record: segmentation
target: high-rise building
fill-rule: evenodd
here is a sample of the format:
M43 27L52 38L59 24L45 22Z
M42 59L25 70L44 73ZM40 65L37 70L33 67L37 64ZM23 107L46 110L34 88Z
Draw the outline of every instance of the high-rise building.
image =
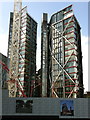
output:
M20 85L22 89L21 92L17 86L16 90L17 88L16 96L22 96L22 91L23 91L23 92L27 97L34 96L34 90L36 75L36 51L37 43L36 45L37 31L37 23L27 12L27 7L25 7L21 9L21 16L20 16L15 20L15 15L13 15L18 13L10 13L9 37L9 39L8 44L9 42L8 51L8 57L10 57L10 72L12 73L10 77L19 81L19 87ZM18 20L20 20L20 24L19 24L18 28L15 28L18 22ZM14 37L13 35L13 28L14 29ZM14 39L12 39L12 35L14 38ZM19 36L19 40L17 37L17 36ZM18 30L19 27L19 32ZM17 48L15 47L18 46ZM16 35L15 33L16 31ZM16 37L16 40L15 38Z
M49 96L49 92L48 87L49 89L48 85L49 87L49 80L48 82L49 78L48 80L49 71L47 70L49 70L48 66L49 68L48 64L49 60L47 59L49 58L48 53L49 53L48 50L48 17L46 13L43 14L43 19L41 29L41 72L42 86L42 96L46 97Z
M7 57L10 58L11 48L12 37L12 33L13 23L13 12L10 12L10 17L9 30L8 42L8 46Z
M72 98L83 97L83 77L82 64L82 60L81 43L80 26L74 14L73 15L72 5L71 5L52 15L49 24L48 22L47 13L44 13L43 16L42 24L41 41L41 70L42 76L41 74L42 82L42 94L43 98L45 96L57 97Z

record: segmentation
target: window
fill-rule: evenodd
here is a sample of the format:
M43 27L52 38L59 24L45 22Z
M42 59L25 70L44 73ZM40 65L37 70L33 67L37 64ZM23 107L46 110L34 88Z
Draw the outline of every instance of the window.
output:
M68 50L71 49L76 47L74 46L69 43L71 45L65 46L65 50Z
M70 21L71 17L68 18L64 20L64 24L68 23Z
M74 22L70 22L68 25L68 27L75 25L74 24ZM64 25L64 29L65 29L67 25L68 24Z
M72 28L69 28L65 30L65 34L69 33L70 32L74 31L74 27L70 27Z
M70 51L65 52L65 57L67 55L71 55L73 51L74 50L70 50Z
M69 11L72 10L72 6L70 6L64 9L64 13Z
M57 14L57 21L61 20L62 18L63 20L63 12L62 11L58 13Z
M24 81L24 76L22 77L21 77L18 79L22 81L23 79Z
M65 40L65 44L68 44L75 42L75 39L74 38L70 38L72 39ZM71 43L69 43L69 42L70 42Z
M67 68L66 70L68 73L77 72L77 68L73 67L75 68Z
M73 32L64 36L67 38L67 39L71 37L75 37L74 33Z
M56 15L57 14L53 15L52 19L52 23L55 23L56 21Z

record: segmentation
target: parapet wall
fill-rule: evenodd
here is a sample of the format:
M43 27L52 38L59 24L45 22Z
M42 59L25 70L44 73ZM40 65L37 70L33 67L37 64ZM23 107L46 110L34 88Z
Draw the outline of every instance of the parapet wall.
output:
M90 99L88 98L81 98L71 99L55 98L9 98L8 96L8 92L6 91L4 91L2 95L2 114L3 116L7 115L20 116L58 116L60 118L90 118Z

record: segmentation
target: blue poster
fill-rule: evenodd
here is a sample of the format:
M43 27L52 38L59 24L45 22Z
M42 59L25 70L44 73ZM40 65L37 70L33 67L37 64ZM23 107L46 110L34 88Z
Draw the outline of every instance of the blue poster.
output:
M60 110L61 116L74 116L74 105L73 100L61 100L60 103Z

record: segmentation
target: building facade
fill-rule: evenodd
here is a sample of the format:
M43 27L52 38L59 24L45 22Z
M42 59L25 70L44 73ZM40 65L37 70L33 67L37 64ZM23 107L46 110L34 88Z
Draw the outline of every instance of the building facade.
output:
M9 65L9 58L4 55L1 53L0 54L0 87L3 88L7 88L7 81L9 78L8 79L9 68L8 63Z
M42 89L42 85L41 76L41 69L40 69L36 72L36 76L35 89L35 97L42 97L42 92L41 94Z
M47 13L44 13L43 15L43 19L41 29L41 72L42 86L42 96L46 97L49 96L49 89L48 91L49 87L49 81L48 76L49 78L48 74L49 76L49 63L48 65L49 58L49 54L48 49L49 51L48 46L48 17Z
M14 19L14 17L15 17L13 13L11 14L10 19L10 23L9 36L9 40L8 44L9 42L8 51L8 57L10 54L10 67L11 71L15 77L11 77L14 78L19 81L19 85L18 83L17 88L16 96L22 97L22 92L25 96L29 97L35 95L33 94L34 92L35 81L36 75L36 51L37 43L36 45L37 31L37 24L35 20L27 13L27 7L25 7L21 9L20 25L20 29L18 33L16 34L19 34L19 40L18 42L12 39L12 34L13 32L11 32L13 27L12 26L12 15ZM18 49L15 48L15 43L18 47ZM14 29L15 29L15 22L14 24L15 20L14 22L13 20L14 27ZM16 56L17 62L15 59ZM15 53L15 49L17 50ZM19 90L22 89L22 91ZM18 22L17 20L17 22L16 25ZM15 30L14 30L14 31L15 34ZM16 65L15 63L16 61ZM15 35L14 36L15 38Z
M13 12L10 12L10 17L9 30L8 42L8 46L7 57L10 58L10 55L11 51L10 53L11 49L11 45L12 39L12 34L13 22Z
M48 92L49 92L49 96L54 97L75 98L79 97L83 97L83 81L82 64L82 60L81 43L80 26L76 18L73 13L72 6L73 5L71 5L52 15L49 23L45 23L44 17L43 19L42 26L48 26L42 30L42 42L43 46L41 51L42 51L41 56L43 56L41 59L42 63L45 63L43 64L42 65L42 83L43 81L47 84L42 84L42 96L48 96ZM46 77L43 77L43 73L45 76ZM45 14L42 15L45 16ZM47 77L46 75L44 74L47 74ZM48 89L49 91L46 91L47 90ZM45 90L46 93L44 92ZM45 36L47 37L44 37ZM43 89L44 87L44 90Z

